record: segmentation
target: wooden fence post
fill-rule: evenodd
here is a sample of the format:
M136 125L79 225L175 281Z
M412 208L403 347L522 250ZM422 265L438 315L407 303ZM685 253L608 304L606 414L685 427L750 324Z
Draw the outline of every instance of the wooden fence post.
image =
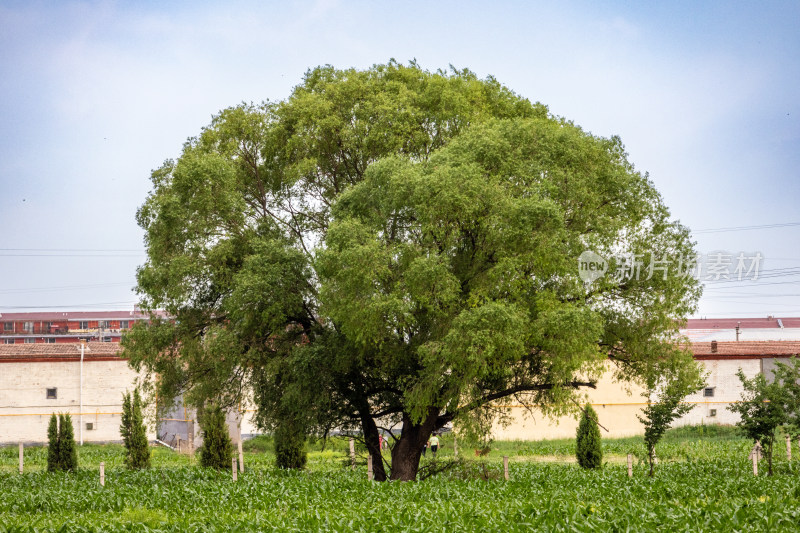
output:
M371 453L367 458L367 468L368 480L372 481L374 479L373 468L373 461Z
M23 475L24 455L23 448L23 444L21 441L19 444L19 473Z
M181 437L178 435L176 435L176 449L179 454L181 451Z
M195 432L194 424L194 420L190 420L187 432L187 437L189 441L189 452L190 458L194 459L194 430Z
M508 456L503 456L504 476L505 480L509 480L509 473L508 462L509 460Z
M238 450L239 470L240 472L244 472L243 450L242 441L240 437L238 444Z
M351 463L351 469L355 471L356 460L354 439L351 437L349 440L350 451Z
M238 479L237 474L238 471L237 466L237 460L234 456L232 459L232 478L235 483Z
M105 474L104 469L105 465L104 462L100 462L99 468L100 468L99 474L100 476L100 485L103 486L105 485Z
M756 476L758 475L758 455L754 450L751 454L753 471L753 475Z
M627 454L627 467L628 477L632 477L632 469L633 463L632 454L628 453L630 454Z
M791 446L791 437L788 435L786 435L786 446L787 460L791 462L792 453Z

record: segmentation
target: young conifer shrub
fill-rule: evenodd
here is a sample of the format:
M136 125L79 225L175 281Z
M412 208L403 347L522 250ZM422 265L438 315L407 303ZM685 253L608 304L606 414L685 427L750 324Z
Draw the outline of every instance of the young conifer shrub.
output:
M132 416L132 402L130 393L123 393L123 401L121 419L120 432L126 452L126 456L127 458L127 453L130 448L131 420Z
M213 405L208 407L200 418L200 423L203 433L203 445L200 451L200 462L201 466L219 469L227 469L232 467L233 448L225 418L225 414L219 406Z
M58 425L58 419L55 413L53 413L50 419L48 429L48 442L47 465L47 472L54 472L60 470L60 453Z
M74 433L71 416L70 414L61 414L59 417L59 460L60 468L65 471L72 472L77 471L78 465L77 449L74 437Z
M290 421L284 419L277 427L274 434L276 459L276 467L284 469L301 469L305 467L307 458L305 447L305 436L302 430L298 430L296 425Z
M129 410L129 416L127 433L126 456L126 465L132 469L146 469L151 467L151 457L142 410L142 401L138 389L135 389L132 400L128 394Z
M580 466L586 469L594 469L602 467L602 447L597 415L592 406L588 403L583 411L577 431L577 439L576 452L577 460Z

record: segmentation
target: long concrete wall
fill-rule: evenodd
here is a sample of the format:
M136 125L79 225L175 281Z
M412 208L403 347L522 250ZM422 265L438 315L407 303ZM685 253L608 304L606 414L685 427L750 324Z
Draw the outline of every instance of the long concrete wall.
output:
M133 388L137 375L123 359L117 361L84 361L83 409L81 414L80 362L70 361L0 363L0 443L13 443L17 442L40 443L47 441L47 428L51 414L62 412L72 414L76 440L81 438L81 427L84 442L105 442L121 440L119 429L122 406L122 393ZM47 393L48 388L56 388L56 399L48 399ZM155 432L150 429L148 438L155 438Z
M645 401L641 394L641 388L628 386L630 393L623 384L614 382L609 371L598 381L597 389L586 389L587 402L591 404L597 413L599 422L606 429L601 429L602 437L624 437L643 433L642 425L636 417ZM507 427L496 423L493 429L493 438L500 440L535 440L569 438L575 438L578 424L578 415L560 417L552 419L546 417L534 406L528 407L510 402L506 407L510 410L511 422Z

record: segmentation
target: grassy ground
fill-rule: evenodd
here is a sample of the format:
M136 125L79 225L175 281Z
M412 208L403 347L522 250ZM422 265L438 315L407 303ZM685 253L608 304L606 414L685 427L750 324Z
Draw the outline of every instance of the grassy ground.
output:
M751 444L727 430L692 429L669 432L659 450L661 460L655 480L647 477L645 464L636 464L634 478L628 479L625 466L616 460L631 452L644 456L641 438L605 440L603 446L608 462L600 471L584 471L569 462L574 452L574 441L495 442L489 455L476 460L473 452L460 445L460 456L471 456L438 475L418 483L376 483L367 481L363 461L354 472L348 466L346 439L310 444L309 468L302 472L277 471L273 467L272 442L266 437L246 443L246 471L235 484L229 473L209 471L196 466L190 458L160 447L153 450L153 470L133 473L123 468L121 446L85 446L80 449L81 470L74 475L45 473L46 448L26 448L26 474L17 474L17 447L0 448L0 531L322 531L528 531L532 529L551 531L800 531L800 452L790 464L782 448L778 448L775 477L753 477L747 455ZM452 437L446 435L437 465L452 459ZM510 456L511 481L502 479L502 455ZM106 463L106 487L98 485L98 462ZM428 456L423 465L434 464Z

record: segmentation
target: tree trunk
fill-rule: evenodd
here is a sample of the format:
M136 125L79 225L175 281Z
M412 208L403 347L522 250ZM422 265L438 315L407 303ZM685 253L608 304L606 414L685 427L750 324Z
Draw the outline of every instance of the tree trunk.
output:
M407 413L403 413L403 425L400 438L392 450L392 459L391 480L412 481L416 479L423 447L436 427L438 412L435 408L431 408L421 424L414 424Z
M370 416L362 416L362 428L367 449L369 454L372 458L372 464L374 479L376 481L386 481L387 477L380 448L379 435L379 431L374 419Z
M649 471L649 477L654 477L654 469L655 459L654 446L650 446L648 449L648 459L650 468Z
M768 476L773 476L773 448L774 438L767 440L765 452L766 452L768 461Z

